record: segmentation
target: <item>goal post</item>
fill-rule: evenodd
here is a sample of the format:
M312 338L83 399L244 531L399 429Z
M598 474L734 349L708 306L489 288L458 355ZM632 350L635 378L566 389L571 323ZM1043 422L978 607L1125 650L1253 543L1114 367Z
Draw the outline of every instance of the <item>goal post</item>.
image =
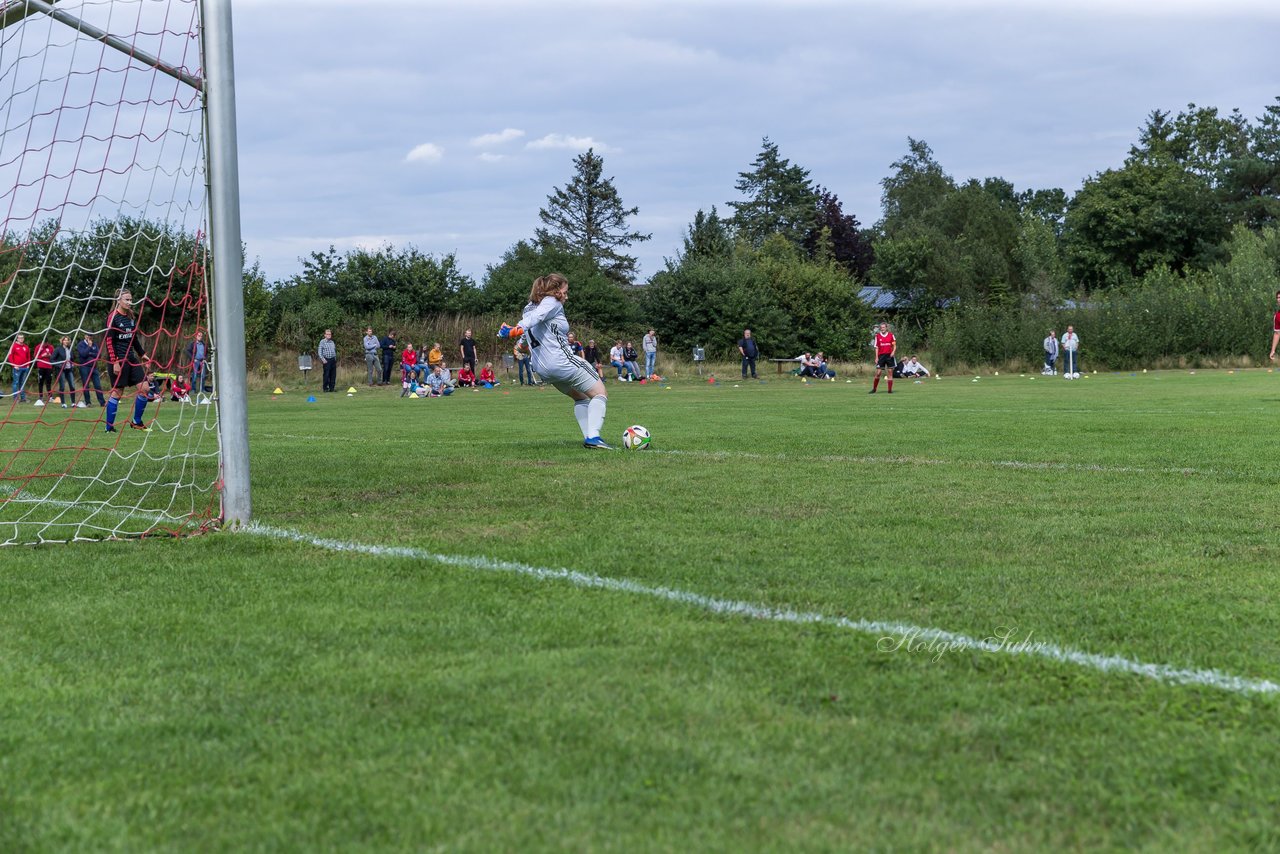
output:
M217 364L219 387L226 391L221 397L219 419L222 460L222 520L236 526L251 519L245 346L237 142L232 31L231 0L201 0L205 11L203 32L207 141L211 211L211 239L213 246L214 319L220 350Z
M247 522L251 515L231 0L0 0L0 428L0 544L183 534ZM116 300L129 290L133 306Z

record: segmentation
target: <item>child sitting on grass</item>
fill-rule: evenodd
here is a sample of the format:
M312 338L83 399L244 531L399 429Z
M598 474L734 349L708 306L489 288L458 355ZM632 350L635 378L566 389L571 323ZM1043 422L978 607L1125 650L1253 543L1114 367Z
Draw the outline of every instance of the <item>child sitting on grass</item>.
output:
M170 381L171 400L182 403L190 403L189 397L191 386L189 379L184 375L177 375Z
M460 387L476 388L476 378L470 367L469 363L464 362L462 368L458 371L457 384Z
M492 362L486 362L479 375L479 382L487 388L495 387L500 384L496 379Z

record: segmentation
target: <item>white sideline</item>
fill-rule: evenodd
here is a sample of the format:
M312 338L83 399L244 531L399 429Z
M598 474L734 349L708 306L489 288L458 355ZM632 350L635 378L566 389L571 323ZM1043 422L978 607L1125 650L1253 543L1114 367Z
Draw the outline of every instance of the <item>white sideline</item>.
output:
M1214 670L1181 668L1168 665L1147 663L1118 656L1099 655L1043 642L1010 644L994 639L980 639L957 633L903 623L843 618L715 597L664 587L651 586L630 580L605 577L562 568L546 568L476 556L444 555L410 547L376 545L323 538L295 531L253 523L238 529L244 533L299 543L331 551L418 560L486 572L512 573L540 580L564 581L576 586L644 596L690 606L714 613L792 624L819 624L884 638L912 638L921 648L1029 655L1107 673L1131 674L1162 683L1203 686L1241 695L1272 695L1280 693L1280 683L1240 677Z

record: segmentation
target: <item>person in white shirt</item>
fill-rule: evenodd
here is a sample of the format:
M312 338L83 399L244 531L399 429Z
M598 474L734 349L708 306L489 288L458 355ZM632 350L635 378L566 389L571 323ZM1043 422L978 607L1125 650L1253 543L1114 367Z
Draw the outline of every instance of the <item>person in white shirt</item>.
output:
M574 401L574 415L582 432L584 448L611 450L601 437L607 406L607 393L604 382L587 361L574 353L568 342L569 324L564 311L570 285L564 275L553 273L535 280L522 317L514 327L504 323L497 334L504 338L526 338L530 344L533 366L538 375Z
M614 345L610 350L610 360L611 366L617 370L617 377L618 381L625 381L623 374L625 370L624 357L624 352L621 340L617 340Z
M901 374L905 377L928 377L929 373L925 367L918 361L914 354L904 363Z
M1069 325L1061 340L1061 346L1064 357L1064 379L1076 379L1080 378L1078 362L1079 339L1072 326Z
M1059 352L1059 343L1055 331L1051 329L1048 334L1043 343L1045 353L1044 360L1044 368L1041 373L1044 375L1056 375L1056 369L1055 365Z

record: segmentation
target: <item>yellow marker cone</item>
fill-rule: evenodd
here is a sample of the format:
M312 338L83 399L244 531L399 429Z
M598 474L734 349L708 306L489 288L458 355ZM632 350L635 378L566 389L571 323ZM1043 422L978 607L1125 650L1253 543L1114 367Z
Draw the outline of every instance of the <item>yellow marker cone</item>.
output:
M408 396L409 398L414 399L419 399L419 396L415 393L417 392L411 392Z
M354 387L349 387L348 392L349 395L355 394L358 390Z
M283 391L280 387L276 387L272 393L277 395L283 393Z

